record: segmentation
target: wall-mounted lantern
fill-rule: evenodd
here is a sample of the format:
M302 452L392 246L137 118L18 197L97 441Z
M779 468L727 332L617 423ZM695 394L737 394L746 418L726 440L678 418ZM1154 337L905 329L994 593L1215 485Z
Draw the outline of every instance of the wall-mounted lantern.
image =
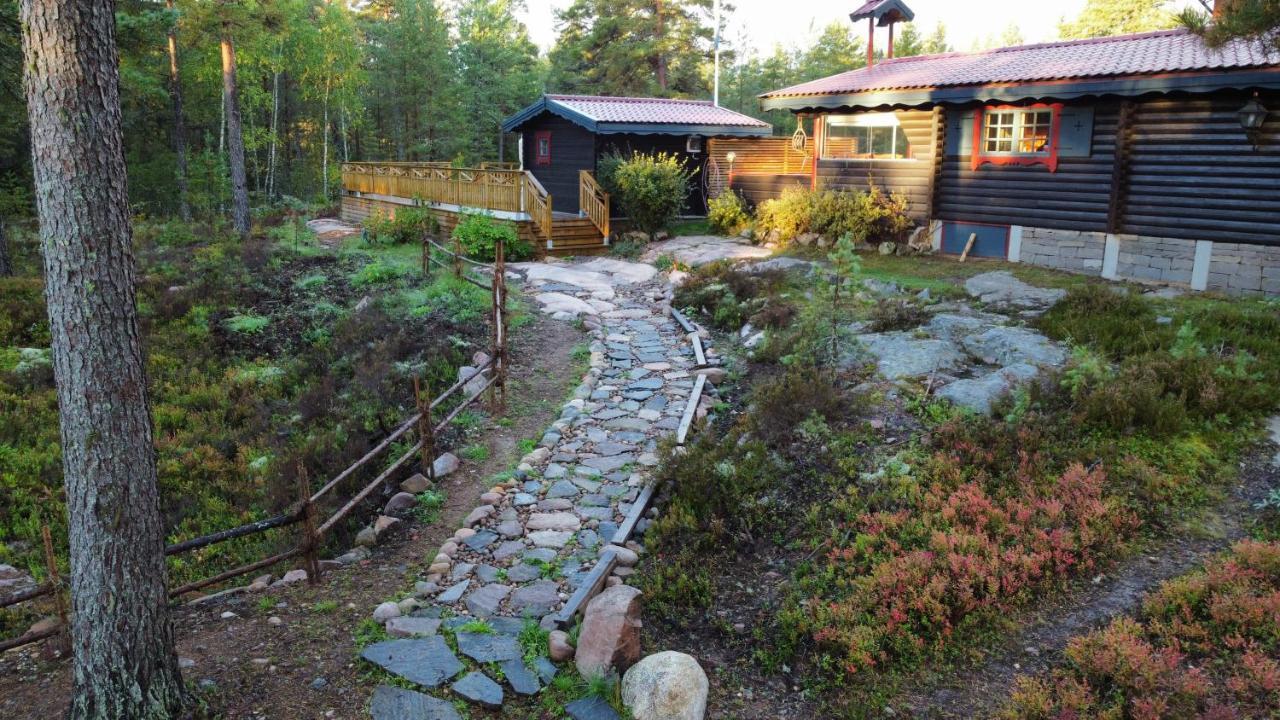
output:
M1250 99L1237 113L1241 125L1256 150L1260 144L1262 128L1266 121L1269 111L1255 98Z

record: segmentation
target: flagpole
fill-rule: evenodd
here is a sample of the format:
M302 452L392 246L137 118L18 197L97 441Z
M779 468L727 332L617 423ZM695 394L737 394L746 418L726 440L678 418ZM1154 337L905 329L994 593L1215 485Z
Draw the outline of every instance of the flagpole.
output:
M719 107L720 73L720 44L721 22L721 0L715 0L714 9L714 21L715 25L714 36L714 57L713 104Z

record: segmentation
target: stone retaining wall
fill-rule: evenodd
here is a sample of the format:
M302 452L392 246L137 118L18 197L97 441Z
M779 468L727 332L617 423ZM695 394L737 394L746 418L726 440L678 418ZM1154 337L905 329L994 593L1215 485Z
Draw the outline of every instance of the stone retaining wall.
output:
M1280 247L1142 236L1014 226L1011 233L1010 260L1040 266L1112 279L1165 283L1234 295L1263 294L1269 296L1280 296Z

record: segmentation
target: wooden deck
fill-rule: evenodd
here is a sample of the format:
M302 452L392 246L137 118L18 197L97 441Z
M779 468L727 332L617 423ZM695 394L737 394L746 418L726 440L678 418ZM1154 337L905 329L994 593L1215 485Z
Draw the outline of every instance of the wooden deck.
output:
M551 198L532 174L519 170L500 168L454 168L435 163L348 163L343 165L342 218L348 222L361 223L375 213L393 217L398 209L406 207L428 207L434 211L441 223L443 234L451 233L462 214L468 211L482 211L515 224L521 237L535 246L540 255L591 255L605 253L609 246L608 234L609 196L602 193L589 173L585 173L583 194L595 199L591 214L582 216L551 211Z

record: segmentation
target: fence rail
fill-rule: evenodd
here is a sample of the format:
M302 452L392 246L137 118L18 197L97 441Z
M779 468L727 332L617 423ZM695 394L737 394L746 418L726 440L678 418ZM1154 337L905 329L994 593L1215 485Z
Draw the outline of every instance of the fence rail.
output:
M430 245L452 258L452 267L456 275L492 292L490 358L471 376L462 378L430 401L425 400L418 378L413 379L417 411L359 459L330 479L313 495L305 466L298 467L298 501L287 511L276 516L169 545L165 550L166 556L183 554L205 547L283 527L302 524L296 545L275 555L235 567L211 577L185 584L168 591L171 599L266 568L303 555L310 583L319 581L318 553L325 536L380 488L418 457L424 473L435 484L434 459L437 437L460 413L486 396L495 412L505 406L505 379L507 364L507 324L504 245L500 239L495 249L496 261L491 265L475 262L423 238L424 274L429 276L431 263L445 264L430 253ZM0 640L0 652L58 636L65 645L69 640L64 588L58 572L48 525L42 529L49 580L36 587L0 598L0 609L46 596L53 597L59 618L58 627ZM317 523L316 505L371 462L385 454L398 441L415 430L418 437L413 445L383 469L323 522ZM487 284L463 274L463 263L491 270L492 278ZM465 396L438 422L434 422L433 413L461 392ZM485 383L473 393L465 390L473 379L490 370Z

